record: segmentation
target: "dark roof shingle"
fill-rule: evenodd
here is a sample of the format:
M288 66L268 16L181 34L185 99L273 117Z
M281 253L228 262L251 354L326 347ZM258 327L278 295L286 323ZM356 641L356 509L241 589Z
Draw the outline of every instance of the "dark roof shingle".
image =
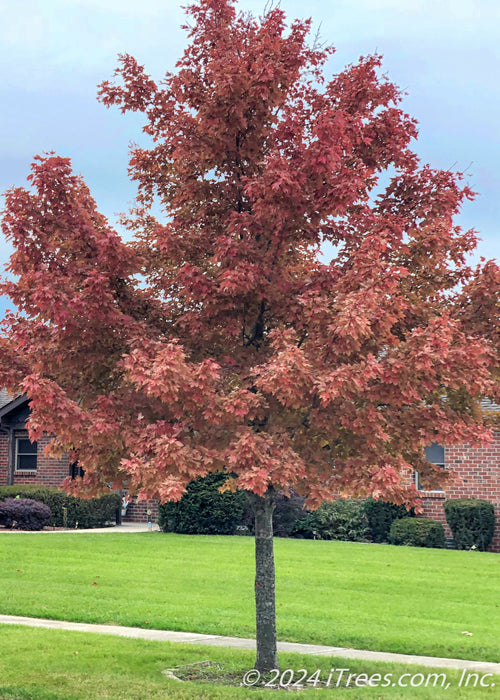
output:
M15 397L11 396L6 389L0 388L0 408L1 408L11 402Z

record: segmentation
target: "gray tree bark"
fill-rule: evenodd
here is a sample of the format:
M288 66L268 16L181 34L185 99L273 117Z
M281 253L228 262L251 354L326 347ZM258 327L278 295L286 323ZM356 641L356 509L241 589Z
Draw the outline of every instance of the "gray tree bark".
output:
M273 514L275 506L275 492L271 487L263 497L251 493L247 494L255 516L255 554L256 566L255 589L256 613L256 632L257 654L255 668L262 673L278 668L276 628L275 591L275 573L273 543Z

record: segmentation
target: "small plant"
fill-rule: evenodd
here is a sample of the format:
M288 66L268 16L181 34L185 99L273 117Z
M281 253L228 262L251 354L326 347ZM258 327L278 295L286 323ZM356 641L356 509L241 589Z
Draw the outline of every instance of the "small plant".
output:
M483 500L474 498L448 499L444 505L446 519L453 534L454 544L457 549L477 549L481 551L487 550L492 541L495 527L495 516L493 503Z
M396 520L391 525L389 537L390 544L421 547L436 548L445 548L445 535L443 526L437 521L426 518L418 518L408 517Z
M44 504L30 499L16 497L7 499L0 503L0 523L6 527L15 529L33 531L41 530L49 523L51 516L50 508Z

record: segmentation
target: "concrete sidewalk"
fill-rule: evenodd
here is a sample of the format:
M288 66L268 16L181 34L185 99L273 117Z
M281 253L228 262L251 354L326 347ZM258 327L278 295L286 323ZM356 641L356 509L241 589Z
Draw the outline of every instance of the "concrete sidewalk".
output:
M0 534L31 534L36 535L41 534L88 533L92 534L101 533L127 533L160 532L159 526L155 523L152 524L152 529L149 529L147 523L127 522L120 525L116 525L100 528L86 529L64 528L56 529L46 529L39 531L28 531L22 530L0 529Z
M0 615L0 624L11 624L52 629L87 632L158 641L164 641L254 650L256 646L255 640L251 639L174 631L168 631L109 625L80 623L18 616ZM278 651L340 658L416 665L437 668L446 668L496 674L500 674L500 663L410 655L394 653L359 650L347 648L285 642L278 642Z

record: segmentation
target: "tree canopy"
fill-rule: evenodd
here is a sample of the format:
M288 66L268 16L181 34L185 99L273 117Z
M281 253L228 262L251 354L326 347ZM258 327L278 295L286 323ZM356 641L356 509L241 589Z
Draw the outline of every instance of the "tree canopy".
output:
M143 113L149 145L131 149L130 175L138 184L137 206L121 221L134 236L126 243L98 210L82 178L72 173L70 160L51 153L34 159L29 189L15 187L7 193L1 228L14 247L3 288L19 310L3 322L1 384L31 398L30 436L35 440L44 431L54 434L53 453L70 450L85 470L84 482L67 485L91 494L109 483L124 485L144 498L179 499L190 480L225 468L231 475L230 488L242 488L263 496L270 487L286 491L292 486L314 505L341 492L415 503L416 492L407 475L416 468L437 484L448 477L425 460L424 447L432 443L478 442L489 438L488 420L477 407L480 397L498 398L499 268L492 260L471 268L467 256L476 247L475 231L464 231L453 221L464 200L474 197L462 175L420 164L412 145L417 135L416 123L401 109L402 92L380 73L381 57L366 56L327 79L324 69L334 50L308 44L309 20L287 23L282 9L272 9L259 19L237 12L233 0L198 0L189 7L188 45L174 72L156 83L130 55L121 55L114 81L101 84L98 98L106 105ZM151 213L154 201L162 207L160 218ZM320 251L331 250L329 263Z

